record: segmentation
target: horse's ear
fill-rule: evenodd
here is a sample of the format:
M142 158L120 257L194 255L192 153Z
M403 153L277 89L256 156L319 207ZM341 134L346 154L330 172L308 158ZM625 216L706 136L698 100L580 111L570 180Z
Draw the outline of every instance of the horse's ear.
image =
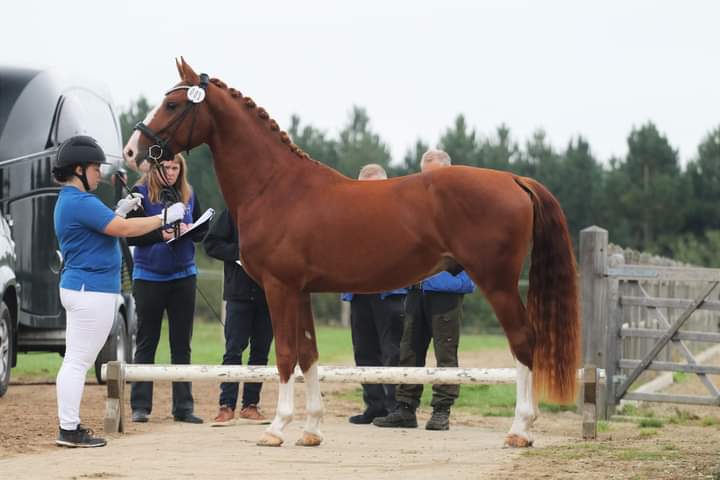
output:
M181 75L184 80L190 83L194 84L199 82L199 77L188 63L187 64L182 56L180 58L181 64L180 66L182 73Z
M176 66L181 80L185 79L184 78L184 74L183 69L179 60L176 57Z

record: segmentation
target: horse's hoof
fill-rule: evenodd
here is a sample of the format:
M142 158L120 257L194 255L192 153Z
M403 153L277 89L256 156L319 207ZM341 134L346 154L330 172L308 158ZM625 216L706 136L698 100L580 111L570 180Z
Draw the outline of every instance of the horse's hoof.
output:
M278 447L282 445L283 441L281 438L269 433L265 432L255 445L259 446Z
M322 437L318 435L306 432L304 432L302 437L296 441L296 445L299 446L311 447L320 445L322 441Z
M508 434L505 439L504 446L514 448L525 448L533 446L533 441L524 437L520 436L516 434Z

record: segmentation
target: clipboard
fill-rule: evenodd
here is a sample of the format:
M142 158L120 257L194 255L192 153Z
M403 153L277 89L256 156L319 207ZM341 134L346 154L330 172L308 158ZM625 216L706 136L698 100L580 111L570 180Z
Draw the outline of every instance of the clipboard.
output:
M172 238L166 241L166 244L170 244L177 240L194 231L194 230L210 220L214 215L215 211L211 208L208 208L195 222L191 228L181 235Z

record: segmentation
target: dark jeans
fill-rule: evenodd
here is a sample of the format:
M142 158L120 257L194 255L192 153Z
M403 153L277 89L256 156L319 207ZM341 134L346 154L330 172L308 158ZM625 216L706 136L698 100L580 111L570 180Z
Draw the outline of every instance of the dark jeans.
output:
M400 342L403 326L403 305L404 295L391 295L381 299L379 294L354 294L351 303L351 330L355 362L357 366L398 366L400 351ZM396 404L395 395L396 385L363 384L363 399L369 412L379 413L394 410Z
M228 301L226 305L226 318L224 330L226 342L222 365L242 365L242 352L250 345L248 365L267 365L269 352L273 337L273 331L268 307L265 301ZM219 402L220 406L228 406L235 410L238 398L239 384L235 382L226 382L221 384L221 391ZM259 404L262 383L251 383L245 382L243 388L242 407Z
M153 364L160 336L163 313L167 312L169 331L169 339L172 364L191 364L191 342L195 304L196 276L165 282L134 280L133 292L138 320L137 347L134 358L134 364ZM194 405L190 382L173 382L172 391L172 415L183 416L193 412ZM131 409L152 412L153 382L133 382L131 390Z
M421 367L425 366L430 340L433 339L433 345L437 367L458 367L458 350L462 312L462 302L465 295L439 292L423 292L419 290L411 290L407 296L406 303L404 328L400 348L400 366ZM433 395L431 405L435 408L450 408L459 394L459 385L437 385L433 386ZM419 406L423 389L421 385L400 385L397 390L397 400L408 404L415 409Z

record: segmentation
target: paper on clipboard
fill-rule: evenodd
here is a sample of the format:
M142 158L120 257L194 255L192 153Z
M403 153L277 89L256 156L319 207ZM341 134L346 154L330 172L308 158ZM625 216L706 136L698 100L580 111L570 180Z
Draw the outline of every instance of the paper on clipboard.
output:
M213 208L209 208L194 222L193 226L184 233L165 242L168 244L170 244L176 240L192 232L199 227L212 218L215 212Z

